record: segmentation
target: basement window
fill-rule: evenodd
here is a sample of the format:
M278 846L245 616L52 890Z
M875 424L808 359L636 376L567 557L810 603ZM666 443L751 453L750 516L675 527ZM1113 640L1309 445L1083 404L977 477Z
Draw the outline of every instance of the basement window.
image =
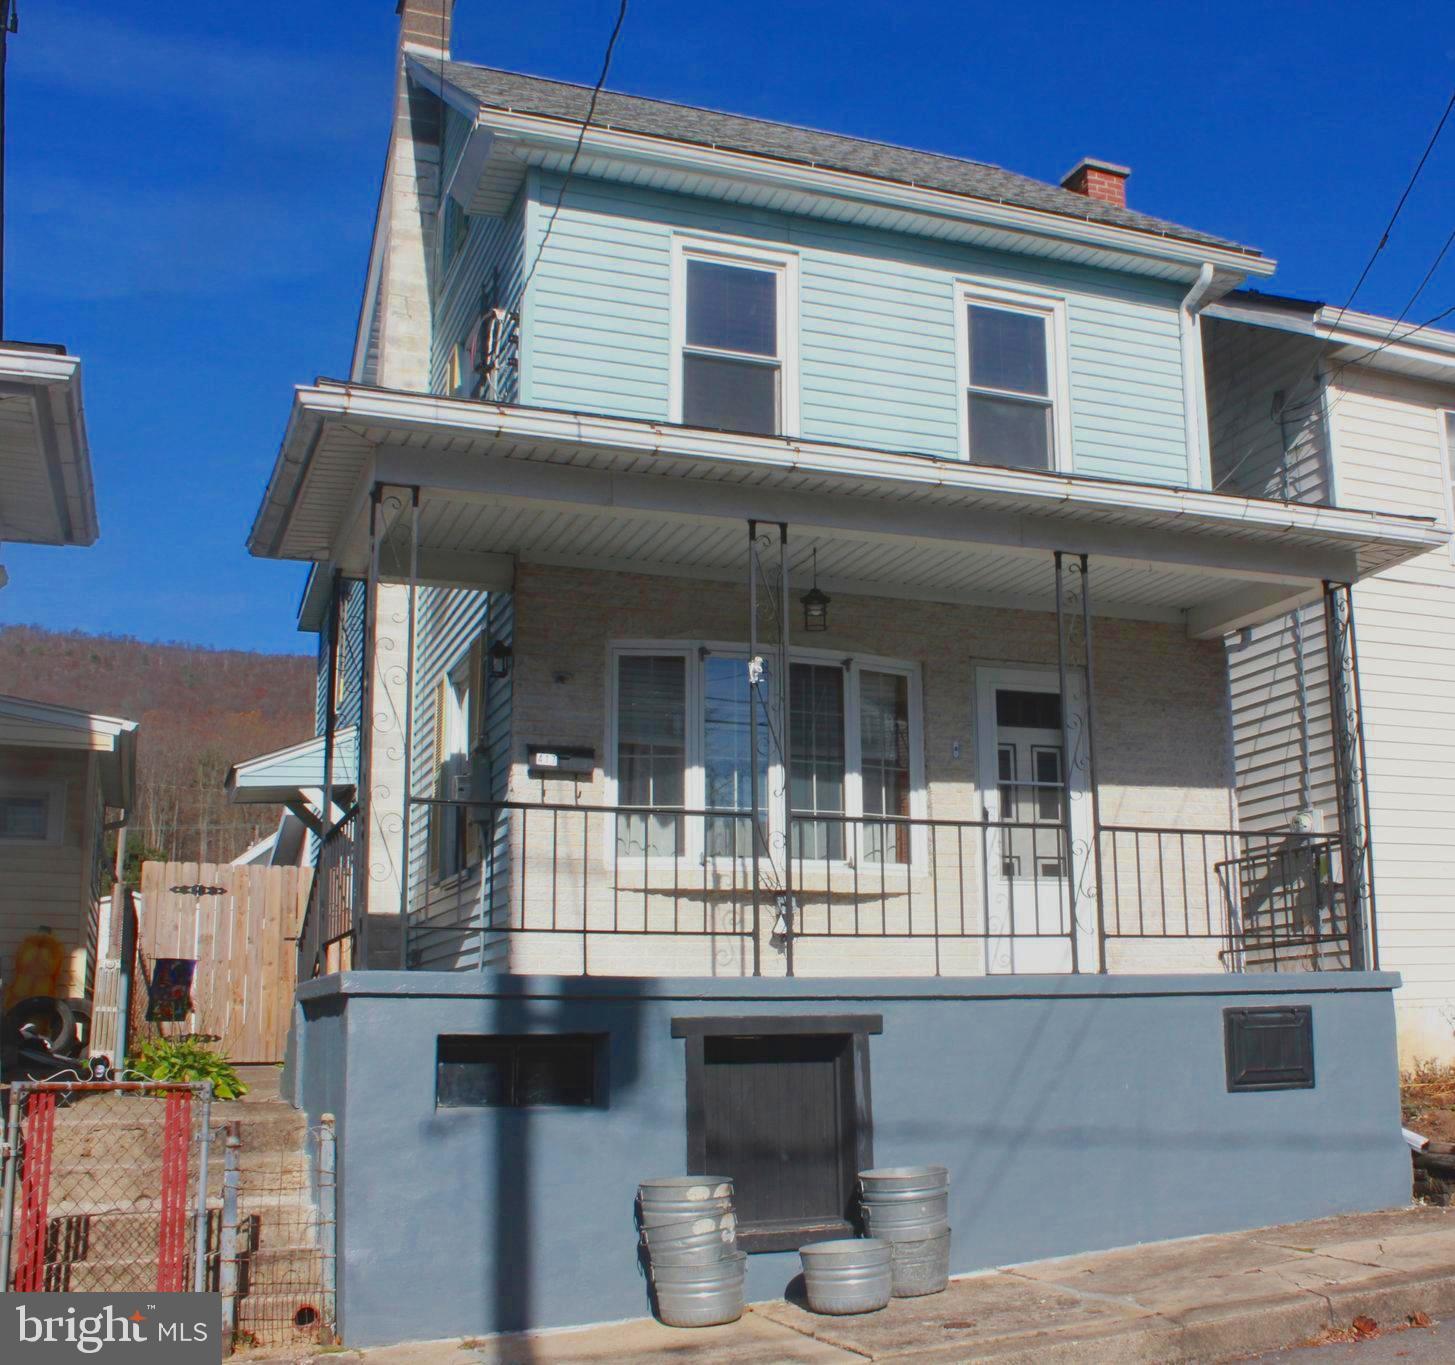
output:
M873 1165L868 1036L882 1031L882 1017L877 1016L682 1018L673 1020L673 1035L687 1040L687 1168L690 1173L730 1175L734 1181L739 1244L749 1252L794 1250L812 1241L854 1234L851 1218L857 1172Z
M1223 1010L1227 1088L1232 1093L1256 1091L1314 1088L1312 1006L1231 1008Z
M438 1037L436 1107L441 1108L495 1108L592 1107L604 1093L601 1074L605 1035L445 1035Z

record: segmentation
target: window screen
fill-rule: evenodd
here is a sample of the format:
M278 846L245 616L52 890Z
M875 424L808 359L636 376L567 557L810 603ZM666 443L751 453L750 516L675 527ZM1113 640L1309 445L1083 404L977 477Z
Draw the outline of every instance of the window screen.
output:
M864 670L860 672L860 730L863 809L866 816L908 817L910 813L910 764L909 687L906 675ZM909 826L889 823L875 824L865 819L865 856L872 861L909 861Z
M1043 315L973 303L967 306L969 458L977 463L1045 469L1052 467L1052 406L1048 362L1049 322Z
M50 809L50 796L46 793L0 796L0 838L27 842L47 840L49 831Z
M751 811L751 754L752 736L751 697L746 656L709 655L703 662L704 713L704 767L706 808L715 811ZM713 817L707 821L707 853L711 856L751 855L751 818ZM772 732L763 704L771 694L771 677L765 662L764 680L759 690L757 725L759 809L767 809Z
M761 434L777 434L781 420L781 363L778 310L779 276L777 271L689 258L686 271L685 346L682 358L683 420L688 425Z
M618 662L617 724L619 805L663 808L684 805L686 749L686 659L679 655L622 655ZM618 816L618 851L620 855L674 856L681 852L682 820L658 811Z

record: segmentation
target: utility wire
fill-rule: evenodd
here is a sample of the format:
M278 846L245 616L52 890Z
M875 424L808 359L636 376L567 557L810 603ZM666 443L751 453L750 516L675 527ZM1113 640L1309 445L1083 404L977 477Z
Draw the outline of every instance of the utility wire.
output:
M1362 288L1379 256L1386 246L1398 219L1416 184L1455 107L1455 89L1452 89L1449 99L1385 226L1383 231L1349 295L1339 310L1329 331L1336 330ZM1317 372L1321 353L1316 353L1310 368L1288 392L1290 397Z
M582 122L568 167L541 241L521 286L519 295L522 308L527 290L544 253L577 166L587 132L592 124L598 99L608 76L614 51L628 8L628 0L621 0L616 20L606 48L602 68L592 92L586 114Z

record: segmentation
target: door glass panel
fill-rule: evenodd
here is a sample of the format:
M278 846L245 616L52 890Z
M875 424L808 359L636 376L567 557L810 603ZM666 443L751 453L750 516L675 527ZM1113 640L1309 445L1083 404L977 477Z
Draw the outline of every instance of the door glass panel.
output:
M997 778L1001 820L1011 824L1002 837L1003 876L1020 879L1058 879L1064 875L1064 817L1065 787L1061 727L1061 706L1058 694L1031 690L998 689L996 695Z

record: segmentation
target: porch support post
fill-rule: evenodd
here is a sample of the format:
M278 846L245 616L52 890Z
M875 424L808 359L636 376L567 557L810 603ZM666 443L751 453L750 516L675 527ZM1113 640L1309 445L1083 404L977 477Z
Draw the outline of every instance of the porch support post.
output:
M1080 972L1077 917L1078 893L1078 872L1072 833L1070 779L1073 730L1071 719L1071 696L1069 686L1068 647L1068 616L1065 599L1066 585L1062 551L1054 553L1057 652L1062 740L1062 843L1066 864L1071 965L1073 973Z
M358 771L356 775L357 839L354 873L353 922L353 967L368 966L367 923L368 890L373 840L372 819L372 738L375 685L375 665L380 556L380 527L382 488L377 483L370 491L368 525L368 563L365 592L362 672L358 726Z
M1104 906L1099 787L1095 758L1095 689L1093 665L1093 645L1088 556L1084 553L1079 556L1083 632L1085 653L1085 757L1091 813L1091 829L1097 940L1097 971L1103 974L1107 973L1105 912Z
M1325 633L1333 733L1335 779L1346 908L1349 922L1350 960L1351 969L1379 968L1370 809L1351 584L1324 580Z
M794 948L795 914L792 873L793 829L791 759L790 663L789 644L791 599L787 524L779 522L780 575L779 598L779 651L778 678L781 767L783 786L783 831L784 847L782 891L784 900L783 913L787 977L795 976Z
M751 871L753 976L762 976L760 924L761 918L761 869L760 846L762 834L762 813L759 806L758 683L750 674L748 695L750 744ZM758 614L757 523L751 519L748 523L748 665L751 670L758 653Z
M417 485L411 488L409 568L408 572L404 718L403 735L404 800L402 814L400 874L400 970L409 970L409 916L411 889L411 839L414 784L413 753L413 734L415 703L415 673L417 594L419 563L419 513L420 491Z
M340 575L335 570L331 576L329 600L327 647L327 675L325 687L324 777L323 828L325 835L333 828L336 712L338 701L336 685L338 662L339 639ZM317 875L317 859L315 865Z
M1089 969L1106 972L1105 927L1102 896L1099 802L1094 746L1094 689L1088 555L1055 552L1055 585L1064 785L1062 831L1067 863L1068 898L1071 920L1071 963L1073 972ZM1088 805L1089 821L1077 820L1074 809L1084 800ZM1078 668L1083 704L1075 705ZM1079 825L1086 837L1075 837Z

